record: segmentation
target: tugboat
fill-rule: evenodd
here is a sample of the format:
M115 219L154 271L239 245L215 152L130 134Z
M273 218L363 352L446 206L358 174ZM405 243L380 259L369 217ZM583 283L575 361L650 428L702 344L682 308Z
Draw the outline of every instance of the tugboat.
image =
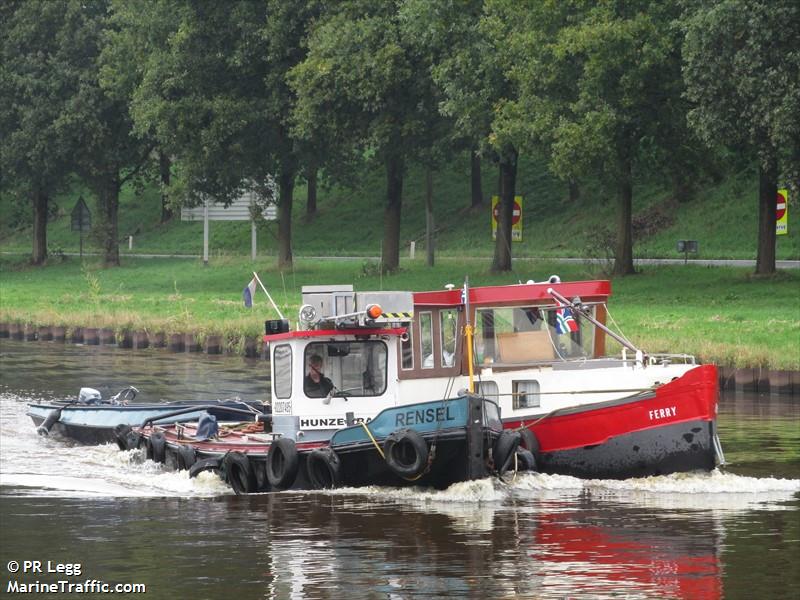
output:
M607 326L610 281L561 282L556 275L546 281L512 285L456 288L427 292L355 292L351 286L305 286L297 331L289 331L288 320L267 321L264 342L268 345L272 377L271 430L256 422L244 431L216 438L191 425L141 428L150 455L175 463L194 463L195 473L207 468L220 470L235 487L243 491L376 483L444 485L514 468L591 478L628 478L710 469L725 462L716 428L718 377L715 365L699 365L693 356L681 354L648 354ZM433 468L432 457L441 458L444 437L460 440L450 452L459 465ZM480 410L482 419L451 420L438 415L465 414ZM608 356L605 347L609 339L621 346L619 356ZM482 445L470 448L465 440L481 437ZM448 408L466 406L452 414ZM502 435L497 424L502 414Z
M270 354L272 390L272 415L268 421L256 419L238 426L220 426L208 415L193 424L154 425L151 418L134 430L119 428L118 441L123 449L145 444L148 457L175 467L188 468L193 476L206 469L219 472L237 493L370 485L419 485L443 488L455 482L486 477L491 474L532 466L532 455L517 450L521 439L519 432L504 431L497 402L464 390L446 389L436 398L401 396L398 384L402 349L414 316L411 292L354 292L351 286L305 286L298 330L290 331L287 320L267 321L265 338Z

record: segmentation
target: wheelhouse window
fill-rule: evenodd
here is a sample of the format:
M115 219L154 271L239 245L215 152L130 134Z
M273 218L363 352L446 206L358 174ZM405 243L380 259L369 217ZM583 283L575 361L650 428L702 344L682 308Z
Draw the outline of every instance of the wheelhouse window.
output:
M387 385L388 359L387 345L383 342L375 339L365 341L331 342L318 342L307 344L305 351L305 360L304 391L307 397L324 397L330 392L340 396L378 396L384 393Z
M412 370L414 367L414 357L413 334L413 328L408 326L407 335L401 338L401 368L404 370Z
M450 367L454 366L457 338L457 311L453 310L440 310L441 362L442 367Z
M538 381L534 380L526 381L515 381L512 383L513 399L513 409L532 408L540 407L541 398L540 397L540 386Z
M286 344L281 344L274 347L272 361L274 378L273 383L273 387L276 398L285 399L291 397L292 391L292 350L290 345Z
M433 324L432 313L428 312L420 313L419 321L420 339L420 345L422 361L422 369L434 369L433 331Z
M476 363L484 365L497 364L519 364L550 361L562 359L593 358L594 325L569 309L566 314L557 307L531 307L478 308L476 316Z

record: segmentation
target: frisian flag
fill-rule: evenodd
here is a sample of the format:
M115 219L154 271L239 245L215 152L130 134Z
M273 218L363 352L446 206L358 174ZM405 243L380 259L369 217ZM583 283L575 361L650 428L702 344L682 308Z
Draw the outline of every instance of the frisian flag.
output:
M574 318L571 309L565 306L562 306L556 310L556 332L560 335L577 332L579 328L577 321Z
M245 307L250 308L253 306L253 302L255 297L257 284L255 276L244 289L243 292L243 299Z

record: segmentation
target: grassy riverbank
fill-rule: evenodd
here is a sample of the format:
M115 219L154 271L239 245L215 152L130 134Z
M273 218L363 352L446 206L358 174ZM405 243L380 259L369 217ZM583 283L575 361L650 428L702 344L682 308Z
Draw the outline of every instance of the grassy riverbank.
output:
M261 335L264 319L277 317L261 291L255 310L243 307L240 292L252 276L253 264L242 258L219 258L206 268L197 260L126 258L120 269L103 269L95 262L70 259L41 268L29 268L21 258L0 258L0 320L43 325L81 326L157 332L191 332L222 335L229 349L241 348L246 337ZM749 269L682 267L645 267L639 275L614 280L610 313L627 336L649 352L687 352L723 366L800 370L800 273L782 272L772 278L753 278ZM422 261L405 261L399 274L381 277L375 264L363 261L297 261L293 271L281 274L275 270L271 259L264 259L255 267L284 314L294 321L299 306L301 285L353 283L356 289L437 289L450 282L459 285L468 274L473 285L516 283L530 279L541 280L556 272L564 279L602 278L588 266L517 260L514 274L497 275L486 272L486 260L440 259L435 268L427 268Z

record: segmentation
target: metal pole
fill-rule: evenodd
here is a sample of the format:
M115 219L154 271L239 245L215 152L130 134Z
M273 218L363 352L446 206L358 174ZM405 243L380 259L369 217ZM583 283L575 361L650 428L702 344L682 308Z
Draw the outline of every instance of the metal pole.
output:
M474 393L474 373L472 349L473 343L473 330L470 319L469 291L468 276L466 276L462 292L462 302L465 307L465 342L467 346L468 369L469 381L468 389L470 393Z
M208 200L206 197L204 200L204 214L203 243L203 260L204 266L208 266L209 258L208 253L209 255L208 243L209 245L209 225L208 204Z

